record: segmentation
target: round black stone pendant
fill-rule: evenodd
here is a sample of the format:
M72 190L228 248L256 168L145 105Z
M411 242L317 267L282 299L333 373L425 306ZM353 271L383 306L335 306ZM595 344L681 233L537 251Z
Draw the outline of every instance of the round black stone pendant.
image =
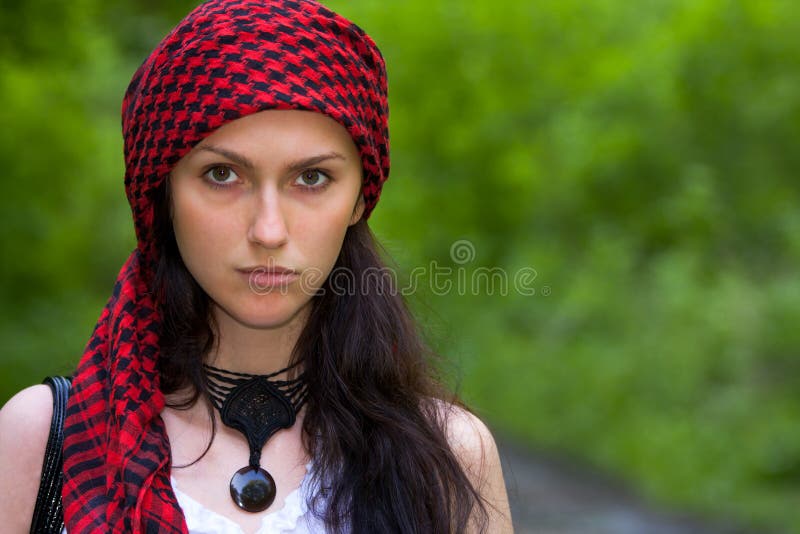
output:
M263 469L258 467L246 466L235 473L230 482L230 490L231 496L237 506L246 511L254 513L263 511L271 505L276 495L276 485L271 475Z

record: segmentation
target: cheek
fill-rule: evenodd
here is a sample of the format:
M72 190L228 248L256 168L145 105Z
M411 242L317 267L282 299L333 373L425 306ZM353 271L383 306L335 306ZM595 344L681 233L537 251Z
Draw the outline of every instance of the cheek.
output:
M214 266L214 259L220 257L218 253L225 249L225 236L233 236L230 222L216 216L206 208L189 201L175 202L173 209L173 227L178 247L182 258L187 267L196 279L202 277L202 272Z
M313 254L316 258L317 267L326 272L333 268L341 249L342 243L352 215L352 207L332 209L322 213L318 212L315 216L304 218L296 225L297 236L303 236L304 246L308 253Z

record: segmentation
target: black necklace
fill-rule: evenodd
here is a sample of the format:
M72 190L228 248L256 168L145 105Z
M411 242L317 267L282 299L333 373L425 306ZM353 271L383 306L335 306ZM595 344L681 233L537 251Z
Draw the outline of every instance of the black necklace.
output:
M261 450L269 438L278 430L291 427L306 398L306 384L302 374L291 380L272 380L276 376L291 369L294 365L267 375L257 375L232 372L203 364L212 403L218 411L224 424L241 432L247 440L250 451L249 465L238 470L230 480L230 495L239 508L254 513L263 511L271 505L276 495L276 487L273 477L260 466Z

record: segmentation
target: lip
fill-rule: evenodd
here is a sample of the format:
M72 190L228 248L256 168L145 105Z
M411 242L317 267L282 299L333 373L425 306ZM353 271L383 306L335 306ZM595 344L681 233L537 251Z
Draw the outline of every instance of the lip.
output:
M289 274L297 272L293 269L278 265L274 265L270 266L259 265L259 266L248 267L238 270L241 272L248 274L262 274L260 273L269 274Z
M247 278L248 283L252 290L257 292L261 292L269 288L279 286L285 286L297 279L299 275L295 270L280 266L257 266L251 268L239 269L240 273Z

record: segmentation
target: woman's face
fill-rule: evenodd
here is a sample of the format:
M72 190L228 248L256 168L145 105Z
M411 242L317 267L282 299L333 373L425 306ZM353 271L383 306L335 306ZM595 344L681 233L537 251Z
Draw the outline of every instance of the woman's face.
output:
M363 211L361 160L357 149L345 128L329 117L315 112L270 109L228 123L204 139L176 164L170 176L171 215L177 244L186 267L211 299L218 321L230 319L252 328L269 328L285 325L302 310L330 273L339 254L347 228L359 220ZM294 275L281 275L267 272L284 268L294 271Z

